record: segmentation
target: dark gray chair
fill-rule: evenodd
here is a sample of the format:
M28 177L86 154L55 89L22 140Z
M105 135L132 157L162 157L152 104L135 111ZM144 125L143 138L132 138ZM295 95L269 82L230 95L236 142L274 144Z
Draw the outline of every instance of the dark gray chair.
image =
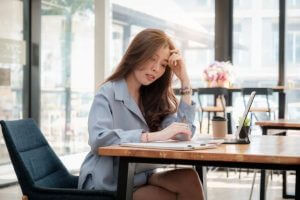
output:
M32 119L24 119L26 120L8 121L0 121L4 138L6 143L7 148L23 194L23 199L36 200L77 200L81 199L88 200L114 200L116 196L114 192L94 190L83 190L77 189L78 177L71 175L49 145L45 138L35 123Z

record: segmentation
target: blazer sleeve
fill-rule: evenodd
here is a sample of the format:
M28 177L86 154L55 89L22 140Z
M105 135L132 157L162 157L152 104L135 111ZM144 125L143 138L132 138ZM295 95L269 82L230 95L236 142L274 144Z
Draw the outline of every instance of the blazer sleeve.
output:
M113 129L113 118L112 113L108 99L102 93L98 93L95 97L90 110L88 121L89 140L89 144L93 152L97 152L98 147L104 146L115 145L127 142L140 142L141 133L143 132L143 129L127 130L117 129Z
M189 124L189 126L193 134L195 133L196 128L193 124L195 118L196 106L195 102L192 101L191 105L189 105L183 101L181 99L180 101L177 112L171 115L168 115L163 121L161 125L162 130L174 122L184 122L185 120L185 123Z

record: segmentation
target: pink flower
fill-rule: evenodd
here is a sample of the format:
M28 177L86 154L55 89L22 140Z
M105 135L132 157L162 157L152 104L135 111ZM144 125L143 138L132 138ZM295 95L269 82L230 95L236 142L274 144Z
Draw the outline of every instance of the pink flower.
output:
M223 62L215 61L203 70L203 79L208 82L213 81L221 81L223 82L228 81L232 82L233 80L233 71L232 69L233 67L231 63L227 61L228 62L221 61Z

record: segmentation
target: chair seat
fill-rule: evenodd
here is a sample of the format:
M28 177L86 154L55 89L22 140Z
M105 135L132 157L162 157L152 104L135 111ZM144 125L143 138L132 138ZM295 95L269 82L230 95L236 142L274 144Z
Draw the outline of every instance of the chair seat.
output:
M271 109L270 109L262 107L252 107L251 109L250 107L250 112L270 112L273 110Z
M221 107L212 106L209 106L205 107L201 108L203 109L199 108L200 111L205 112L224 112L224 109Z
M198 110L199 108L199 111L206 112L224 112L224 111L223 107L215 106L205 106L207 107L203 107L202 110L199 106ZM227 108L226 106L226 112L232 112L233 108L232 106L228 106Z

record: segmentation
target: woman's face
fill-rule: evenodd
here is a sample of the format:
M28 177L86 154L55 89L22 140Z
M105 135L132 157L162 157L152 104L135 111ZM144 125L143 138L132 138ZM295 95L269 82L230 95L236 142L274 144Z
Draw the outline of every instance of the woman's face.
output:
M149 85L161 77L164 73L168 64L168 60L170 55L170 51L168 46L165 47L158 49L150 59L141 65L137 67L133 74L136 80L142 85Z

